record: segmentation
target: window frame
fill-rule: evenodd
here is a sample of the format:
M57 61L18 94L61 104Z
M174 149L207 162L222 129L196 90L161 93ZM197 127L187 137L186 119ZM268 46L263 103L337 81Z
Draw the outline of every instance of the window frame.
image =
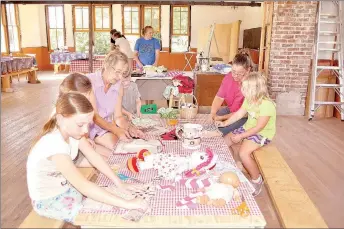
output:
M122 4L122 34L127 35L137 35L142 36L142 29L143 29L145 25L144 25L145 7L158 7L159 11L159 24L158 31L155 32L161 32L161 5L148 5L130 4ZM125 6L134 7L138 7L139 17L139 34L131 33L125 33L124 16L124 7L127 7Z
M6 3L8 4L1 4L1 17L3 18L1 18L4 28L5 42L6 48L6 52L0 52L3 54L7 54L14 53L12 54L20 53L22 52L21 41L21 34L19 16L19 9L18 4L10 3ZM13 4L15 13L14 16L15 16L15 20L18 36L18 46L19 50L17 51L11 51L10 49L9 34L8 29L7 12L6 5L8 5L9 4Z
M4 38L5 42L6 50L5 52L0 52L3 54L8 54L9 52L9 45L8 38L9 40L8 34L7 23L7 19L5 7L5 4L1 4L1 13L2 11L1 18L1 23L4 29Z
M133 4L123 4L122 7L122 34L125 35L136 35L140 36L142 35L141 31L142 27L141 22L142 22L142 18L141 5ZM138 15L139 13L138 17L139 23L138 21L139 29L138 27L139 33L125 33L124 15L124 8L126 7L138 7ZM131 26L131 30L132 32L132 28ZM132 23L131 24L132 26Z
M49 4L51 5L45 5L45 9L46 25L47 43L48 47L48 51L54 52L52 51L55 51L51 49L50 36L50 31L49 14L49 7L53 7L62 6L63 18L63 27L64 41L64 45L62 46L66 46L66 33L65 18L64 5L58 4L60 5ZM56 29L58 29L57 27Z
M76 28L75 8L78 7L87 7L89 11L92 10L92 22L93 38L92 42L94 47L94 34L97 32L107 32L110 34L111 29L112 31L113 21L112 4L92 4L91 9L89 4L73 4L72 7L72 18L73 34L73 38L74 48L76 51L76 44L75 33L78 32L85 32L90 33L90 29L89 27L86 29L80 29ZM109 7L109 29L96 29L95 18L95 12L96 6L104 6ZM89 14L86 16L89 17Z
M112 4L92 4L92 12L93 28L93 32L110 32L112 28L112 22L113 24L112 15ZM109 7L109 29L97 29L96 26L96 8L98 6L105 7ZM103 21L102 22L103 24Z
M141 19L141 25L143 29L145 25L144 26L145 11L145 7L157 7L159 10L159 20L158 20L159 22L158 31L154 31L156 32L160 32L161 34L161 5L141 5L141 12L142 10L141 16L142 14ZM124 15L123 16L124 18Z
M190 46L191 40L191 6L185 5L171 5L170 8L170 25L169 42L169 52L172 53L183 53L181 52L172 52L172 36L188 36L188 47ZM173 31L173 14L174 10L172 9L175 7L187 7L188 9L188 26L187 35L183 34L174 34Z
M90 9L89 4L76 4L72 5L72 19L73 33L73 37L74 49L76 52L76 44L75 33L78 32L85 32L89 33L90 31L89 25L86 25L89 27L86 29L77 29L76 26L75 9L77 7L87 7L89 11ZM82 19L82 24L83 22L83 17ZM86 16L89 17L89 15Z

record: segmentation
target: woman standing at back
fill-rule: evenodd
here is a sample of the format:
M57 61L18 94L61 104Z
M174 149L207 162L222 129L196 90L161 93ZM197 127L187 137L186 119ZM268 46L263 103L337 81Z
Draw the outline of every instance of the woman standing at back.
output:
M153 28L150 26L146 26L143 30L143 37L139 38L136 42L134 50L135 54L134 58L139 68L141 68L144 66L148 65L152 65L157 66L158 64L161 46L159 40L155 38L153 38Z
M120 51L125 54L128 58L128 64L131 69L134 56L134 53L130 46L130 44L129 42L124 35L122 35L120 31L115 30L111 35L112 40L114 40L115 44L115 48L119 48Z

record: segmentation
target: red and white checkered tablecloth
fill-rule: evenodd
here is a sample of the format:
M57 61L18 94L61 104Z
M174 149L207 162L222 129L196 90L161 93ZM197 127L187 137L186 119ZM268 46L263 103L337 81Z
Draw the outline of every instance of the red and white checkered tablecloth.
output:
M89 60L73 60L72 62L71 60L70 68L69 72L76 72L85 73L89 73ZM91 72L95 72L98 70L102 67L105 56L95 56L95 58L93 61L93 71ZM133 70L136 70L136 63L137 62L133 61Z
M154 216L232 216L232 210L239 206L241 202L233 200L224 207L220 208L204 205L200 205L195 209L181 209L176 207L177 202L187 196L196 191L176 183L176 189L172 191L161 190L157 190L156 195L150 200L151 212L147 215ZM208 146L219 156L219 160L235 165L234 160L222 137L215 137L211 138L202 138L201 150L205 150ZM249 184L242 182L239 187L240 192L244 198L252 217L257 217L262 220L256 226L261 227L265 222L264 218L255 200L252 195L252 188ZM123 215L126 211L126 210L104 204L92 205L83 204L85 206L81 209L80 214L106 214ZM165 144L164 149L166 153L182 156L189 156L193 151L182 147L182 142L178 140L172 140L170 141L162 141ZM124 167L119 172L147 183L157 176L157 171L153 170L148 170L135 174L132 173ZM112 165L125 163L127 159L135 155L129 154L117 154L110 157L108 163ZM112 182L107 177L100 173L96 182L100 186L113 186ZM189 121L193 123L205 124L206 119L206 115L198 114L195 119ZM157 115L147 115L147 116L161 121L161 126L167 127L165 121L160 119ZM172 181L160 181L159 184L164 185L172 184ZM149 139L155 139L159 136L148 135ZM253 227L256 222L251 222Z

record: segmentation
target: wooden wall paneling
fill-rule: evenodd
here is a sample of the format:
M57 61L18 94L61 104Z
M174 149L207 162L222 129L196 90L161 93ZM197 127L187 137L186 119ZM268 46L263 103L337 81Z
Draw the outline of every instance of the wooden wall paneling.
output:
M211 106L214 98L215 97L223 79L225 75L221 74L206 74L198 73L196 76L195 95L197 99L199 106Z
M26 47L21 49L24 54L36 54L37 65L38 65L39 70L53 70L53 65L50 64L50 54L48 48L49 47Z

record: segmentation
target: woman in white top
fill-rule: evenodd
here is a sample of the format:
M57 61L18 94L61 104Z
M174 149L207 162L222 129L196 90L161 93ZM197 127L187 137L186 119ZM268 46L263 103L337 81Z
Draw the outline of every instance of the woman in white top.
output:
M115 206L128 209L147 209L147 203L142 199L137 198L129 201L114 195L102 188L84 178L73 162L80 150L91 164L110 179L117 187L127 189L138 188L124 183L117 177L109 166L98 153L96 153L85 137L88 133L89 125L93 122L94 111L93 107L89 100L83 95L79 93L66 93L59 97L56 104L56 112L44 126L43 130L31 149L27 163L27 180L29 193L34 209L39 215L59 220L63 220L72 223L81 207L82 196L86 196L96 201Z
M132 67L133 59L134 57L134 53L130 46L130 45L129 41L125 38L126 37L119 32L120 31L115 30L111 35L112 40L116 41L115 42L115 47L119 48L119 50L123 53L127 55L128 59L128 64L131 69Z

